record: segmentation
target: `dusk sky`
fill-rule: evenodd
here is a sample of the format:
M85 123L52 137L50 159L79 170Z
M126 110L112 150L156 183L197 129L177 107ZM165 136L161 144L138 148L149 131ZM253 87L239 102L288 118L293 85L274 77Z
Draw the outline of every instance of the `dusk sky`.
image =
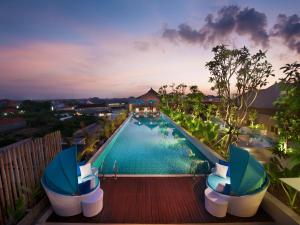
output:
M0 98L34 99L100 97L119 97L138 96L152 87L157 90L161 85L174 83L197 84L204 93L210 93L209 72L204 64L212 58L211 47L221 43L234 47L247 46L253 53L259 49L268 50L267 55L269 61L273 64L276 77L270 79L270 86L283 75L278 69L285 64L300 60L300 0L285 0L281 1L267 0L229 1L214 0L210 1L174 0L149 1L135 0L104 1L50 0L25 1L4 0L0 1Z

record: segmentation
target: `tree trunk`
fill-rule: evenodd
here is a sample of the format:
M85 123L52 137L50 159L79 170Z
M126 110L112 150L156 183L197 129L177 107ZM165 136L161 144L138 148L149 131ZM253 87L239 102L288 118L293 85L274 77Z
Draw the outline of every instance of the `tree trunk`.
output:
M226 143L226 147L225 145L226 149L227 155L229 154L229 147L232 142L233 135L233 131L234 131L232 127L230 127L228 133L228 138Z

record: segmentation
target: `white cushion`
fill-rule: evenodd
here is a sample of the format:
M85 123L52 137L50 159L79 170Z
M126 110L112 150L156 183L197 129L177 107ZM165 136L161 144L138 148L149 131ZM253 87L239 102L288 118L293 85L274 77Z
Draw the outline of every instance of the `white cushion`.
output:
M91 165L92 164L88 163L82 166L80 166L81 178L84 178L89 176L92 175L92 170Z
M222 165L218 163L216 163L215 166L216 170L215 168L215 175L225 178L226 178L227 170L228 172L228 166Z

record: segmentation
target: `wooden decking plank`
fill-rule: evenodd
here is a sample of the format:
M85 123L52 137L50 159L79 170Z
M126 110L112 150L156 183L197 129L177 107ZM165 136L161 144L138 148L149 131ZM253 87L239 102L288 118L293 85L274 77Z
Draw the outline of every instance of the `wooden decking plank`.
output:
M258 212L254 217L248 218L240 218L228 215L224 218L217 218L212 216L205 210L204 201L205 177L198 177L194 180L190 177L123 177L116 180L112 178L107 178L101 181L101 187L104 191L104 206L102 212L97 216L90 218L86 218L81 215L70 217L62 217L52 214L48 219L49 222L73 222L82 223L86 222L91 223L134 223L138 224L189 223L211 223L234 222L238 223L245 222L268 222L273 220L260 208Z

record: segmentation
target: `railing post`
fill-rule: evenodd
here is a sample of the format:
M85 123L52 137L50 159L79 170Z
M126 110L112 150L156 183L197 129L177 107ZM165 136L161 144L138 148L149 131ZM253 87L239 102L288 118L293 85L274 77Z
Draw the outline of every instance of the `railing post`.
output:
M99 171L100 169L100 174L101 174L103 179L105 179L104 168L104 160L101 164L100 168Z
M117 179L118 167L117 160L116 161L115 159L113 168L114 176L115 181Z

